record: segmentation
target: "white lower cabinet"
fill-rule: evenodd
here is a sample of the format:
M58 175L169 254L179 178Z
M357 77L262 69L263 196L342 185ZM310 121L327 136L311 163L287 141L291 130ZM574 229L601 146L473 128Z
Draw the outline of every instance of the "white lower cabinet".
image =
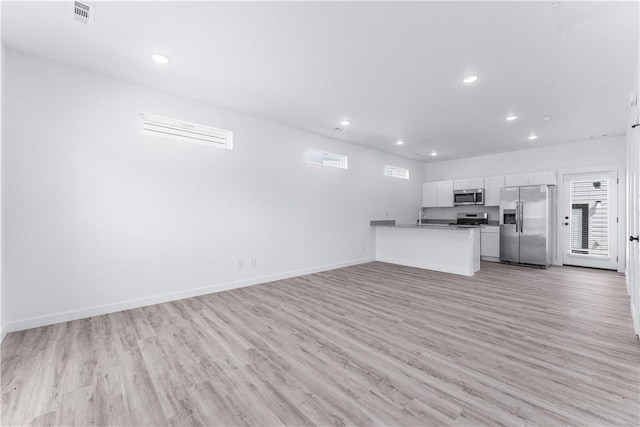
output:
M500 257L500 243L499 226L486 226L481 229L481 250L480 248L481 259L488 261L493 261L498 262Z

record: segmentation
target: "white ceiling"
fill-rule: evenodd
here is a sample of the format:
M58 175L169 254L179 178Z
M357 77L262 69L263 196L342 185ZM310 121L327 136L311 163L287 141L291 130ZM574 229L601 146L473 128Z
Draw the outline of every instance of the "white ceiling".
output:
M444 160L569 142L626 133L628 95L632 86L638 53L638 2L309 2L257 3L235 2L97 2L93 28L74 21L72 14L73 2L2 2L2 38L6 47L169 92L327 136L424 161ZM173 61L164 67L149 60L153 52L166 53ZM333 130L344 117L353 120L346 133ZM481 78L473 85L462 84L463 76L477 74ZM511 112L520 116L514 123L503 120ZM540 136L534 143L526 138L532 131ZM394 145L399 137L405 141L404 147ZM437 159L427 155L437 149ZM545 114L554 118L543 122Z

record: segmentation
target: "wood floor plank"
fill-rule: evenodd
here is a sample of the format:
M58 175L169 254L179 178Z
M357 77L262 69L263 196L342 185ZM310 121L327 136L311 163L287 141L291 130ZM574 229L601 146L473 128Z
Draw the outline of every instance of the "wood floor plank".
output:
M96 412L95 397L96 387L92 386L85 386L74 390L62 396L61 403L58 413L58 417L56 421L56 425L67 426L75 426L77 425L96 426Z
M167 420L163 413L162 407L142 354L138 348L133 348L130 350L119 353L120 366L122 370L121 375L121 380L124 386L125 396L129 410L129 416L133 426L152 426L167 425Z
M95 407L95 417L96 425L103 426L124 426L133 425L131 419L128 403L125 394L125 390L122 370L117 357L111 358L107 357L98 365L96 374L95 397L94 403Z
M35 418L29 422L25 422L24 424L32 427L49 427L59 425L58 411L52 411Z
M15 352L13 357L7 360L3 359L1 368L2 382L1 396L2 400L1 410L2 420L1 425L21 425L25 423L25 418L29 419L34 418L33 413L28 413L28 408L31 402L33 390L38 386L39 378L33 374L38 370L44 356L44 350L36 353L26 352L23 356Z
M229 426L400 425L405 426L554 425L640 425L640 344L633 332L624 280L614 272L565 267L540 270L484 262L474 278L376 262L9 334L1 345L2 425L140 425Z

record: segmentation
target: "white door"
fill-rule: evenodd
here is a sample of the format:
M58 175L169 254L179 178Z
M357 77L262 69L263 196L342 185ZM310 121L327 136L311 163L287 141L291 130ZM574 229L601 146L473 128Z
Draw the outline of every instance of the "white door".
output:
M617 172L608 172L565 175L563 185L564 196L562 226L564 230L563 264L617 270L618 255L617 250L617 203L618 181Z

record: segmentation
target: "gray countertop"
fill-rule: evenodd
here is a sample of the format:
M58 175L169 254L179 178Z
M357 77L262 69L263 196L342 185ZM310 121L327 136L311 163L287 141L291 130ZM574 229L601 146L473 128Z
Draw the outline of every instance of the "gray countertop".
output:
M419 227L417 224L396 224L396 220L390 220L387 219L383 220L370 220L370 226L392 226L410 228L455 228L476 228L495 227L499 226L499 222L490 220L488 225L477 225L459 226L455 224L450 224L456 222L456 220L447 219L443 220L421 219L422 223Z
M459 230L467 230L471 228L481 228L481 226L473 225L467 225L469 226L462 225L436 224L423 224L419 225L415 224L371 224L372 226L383 227L409 228L422 229L436 229Z

